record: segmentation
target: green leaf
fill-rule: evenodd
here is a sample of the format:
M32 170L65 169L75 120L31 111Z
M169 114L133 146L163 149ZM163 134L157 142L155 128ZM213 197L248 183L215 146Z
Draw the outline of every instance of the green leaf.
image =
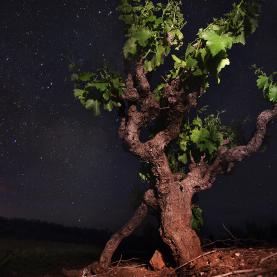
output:
M148 29L144 28L137 31L137 32L133 34L133 38L135 38L140 46L145 47L147 45L147 41L151 38L152 34L152 32Z
M186 57L191 54L195 51L195 47L191 45L193 44L189 43L186 49L185 56Z
M113 110L114 104L113 106L113 101L110 101L104 105L104 109L110 112Z
M246 41L246 37L244 31L242 31L239 35L234 38L234 43L240 43L244 45L245 45Z
M231 48L233 42L232 37L226 34L219 35L214 31L208 30L202 33L201 32L201 36L205 41L206 39L206 43L211 52L213 56L216 56L219 52L224 51Z
M153 71L154 67L155 69L155 64L154 66L152 59L151 61L145 61L144 66L144 68L146 72L150 72Z
M186 150L187 152L188 141L188 137L184 137L186 138L181 139L179 143L180 149L185 152Z
M201 151L205 152L208 151L209 155L212 155L217 149L218 148L216 144L209 140L205 141L205 142L198 145L198 146L200 150Z
M182 41L184 37L183 33L178 29L175 31L176 37L177 35L178 40Z
M186 62L175 55L173 53L172 58L174 60L175 64L174 66L177 68L181 67L184 68L186 67Z
M191 138L192 142L195 142L193 143L198 144L208 139L209 137L209 132L206 128L203 128L199 129L193 129L191 133Z
M268 96L269 100L274 103L277 102L277 85L271 85L269 89Z
M165 83L163 83L159 84L155 89L154 92L154 96L157 101L160 101L162 97L162 91L166 85Z
M223 58L225 59L222 59L219 63L217 67L217 73L221 73L220 72L225 66L230 65L230 60L227 58Z
M121 89L122 83L122 82L119 77L115 77L111 79L111 82L114 89L119 90Z
M158 45L156 49L156 61L155 66L157 67L161 65L162 63L163 65L164 59L165 47L161 46L163 45Z
M148 182L149 181L149 177L148 174L145 174L141 172L139 172L139 177L142 182Z
M85 104L85 108L89 110L92 110L94 112L95 116L101 115L100 114L100 102L98 100L92 99L88 99Z
M198 61L190 56L188 56L188 58L186 60L186 66L189 68L193 68L197 67Z
M74 97L78 98L83 96L83 95L85 92L85 90L81 89L74 89Z
M134 55L138 52L137 51L136 39L132 37L128 39L125 44L123 48L123 53L125 58L128 58L129 54Z
M109 83L103 82L95 82L94 85L94 87L98 90L102 92L104 92L108 89L109 85Z
M207 49L206 48L202 48L199 50L201 57L202 61L205 62L205 59L207 55Z
M204 225L203 216L203 212L201 208L197 205L193 204L192 207L192 219L191 226L193 230L199 231L202 226Z
M217 67L217 76L219 76L218 75L223 68L228 65L230 65L230 60L227 58L223 58L225 59L222 59L219 63ZM220 83L220 78L218 77L217 78L217 82Z
M269 78L265 75L259 75L257 81L257 87L262 90L265 91L269 86Z
M178 155L178 161L179 161L183 164L187 164L188 161L186 153L181 154L183 155Z
M111 95L110 91L106 90L108 91L105 91L102 95L103 99L107 101L110 99Z
M86 82L90 80L93 76L93 73L89 72L83 72L82 74L81 72L78 76L78 79L81 81Z
M174 61L177 63L181 64L183 61L184 60L182 60L175 55L173 55L175 54L171 55Z
M203 124L202 120L198 115L197 117L193 119L192 123L193 125L201 128Z

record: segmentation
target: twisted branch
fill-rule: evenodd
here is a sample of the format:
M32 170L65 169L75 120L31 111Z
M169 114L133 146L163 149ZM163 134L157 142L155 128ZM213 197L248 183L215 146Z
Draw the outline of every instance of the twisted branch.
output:
M277 104L275 104L273 109L264 111L260 113L257 119L256 127L256 131L253 136L247 144L234 147L229 149L225 146L221 146L218 151L218 154L213 163L209 167L206 163L206 168L205 173L198 184L195 184L194 188L196 191L203 190L210 188L215 180L217 175L231 170L230 169L234 166L235 162L241 161L252 154L258 151L262 144L267 130L267 126L269 122L277 116Z
M139 207L136 210L132 217L120 230L113 234L109 241L106 244L104 249L101 254L99 261L89 266L89 270L94 273L101 272L108 268L110 266L112 257L115 251L123 239L131 235L141 224L144 219L147 215L148 211L148 206L155 208L157 207L157 201L154 194L153 190L150 189L145 192L143 200Z

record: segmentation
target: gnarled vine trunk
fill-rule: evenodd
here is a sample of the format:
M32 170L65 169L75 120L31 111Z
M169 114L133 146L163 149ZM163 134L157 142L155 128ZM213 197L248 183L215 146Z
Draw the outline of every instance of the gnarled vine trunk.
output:
M180 265L198 256L201 252L201 248L200 241L195 231L191 228L192 214L191 208L192 192L189 188L182 187L179 182L173 182L169 184L169 190L167 194L163 195L159 201L161 210L161 218L160 233L161 237L165 243L169 246L171 250L176 263Z
M119 129L119 135L124 141L131 152L152 166L152 172L156 179L155 187L146 191L143 201L129 222L113 235L106 245L98 262L89 266L94 273L106 270L110 265L112 257L119 243L133 232L140 224L147 214L148 206L158 210L160 217L160 234L162 239L169 247L177 264L181 265L201 254L201 247L199 238L191 226L192 216L192 197L196 192L210 188L217 175L229 170L233 167L234 163L243 159L258 150L262 143L268 122L277 115L277 104L270 110L266 110L259 115L257 122L257 131L247 145L233 147L229 149L223 145L218 149L218 154L212 164L208 164L203 155L197 164L191 156L189 168L189 172L185 175L181 173L172 173L165 151L166 146L179 135L184 116L191 108L196 106L200 91L192 92L186 92L181 88L178 79L174 80L164 88L164 94L167 99L169 107L166 112L167 126L146 142L140 141L140 132L142 127L147 127L149 123L154 121L161 113L160 104L153 96L143 68L143 62L138 62L136 69L136 86L134 85L133 76L129 73L126 83L126 89L121 98L128 103L128 114L122 117Z

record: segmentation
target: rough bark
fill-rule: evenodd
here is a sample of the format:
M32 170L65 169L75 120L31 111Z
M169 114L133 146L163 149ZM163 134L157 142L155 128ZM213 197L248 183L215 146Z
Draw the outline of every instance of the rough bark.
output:
M174 182L170 184L170 188L169 192L160 199L161 214L161 218L160 233L163 240L170 248L172 252L174 258L177 264L180 265L197 256L201 254L201 248L200 241L196 233L191 227L192 216L191 207L191 202L193 193L189 185L182 188L181 187L179 182Z
M174 80L165 87L164 94L167 99L168 107L166 119L167 121L167 126L153 137L144 143L140 139L140 131L142 127L147 127L147 125L159 116L161 111L159 104L152 95L150 86L145 74L141 63L138 63L136 70L136 80L138 84L138 90L140 97L136 103L131 103L129 107L127 116L122 118L119 130L119 135L126 143L130 151L144 161L151 163L153 173L157 180L156 186L157 200L155 206L159 208L161 218L160 233L163 240L170 248L177 263L182 263L198 255L201 251L200 242L195 232L191 228L191 201L193 193L189 185L182 188L175 174L171 172L165 152L165 147L179 135L184 115L190 108L195 107L197 102L198 92L185 93L180 86L179 80ZM130 75L128 78L128 90L134 91L134 82L130 82ZM126 92L125 95L131 95Z
M173 80L165 87L164 94L169 108L165 112L167 126L146 142L142 142L140 138L141 129L147 126L160 116L162 110L159 103L151 92L151 88L143 68L143 62L139 61L136 66L135 75L129 74L126 83L126 88L121 98L126 105L126 114L122 116L118 132L120 136L131 152L145 162L150 163L152 167L152 172L156 178L155 188L146 192L143 201L129 222L113 235L106 245L98 263L94 267L94 272L105 270L110 264L112 256L121 241L132 233L140 224L147 213L148 206L155 208L160 212L160 234L163 240L170 248L177 264L180 265L197 256L202 252L199 238L191 226L192 214L191 203L194 193L211 187L217 175L231 169L234 163L243 159L258 150L261 145L265 135L268 122L277 115L277 105L271 110L266 110L259 115L257 122L257 131L247 145L239 146L229 149L223 145L219 148L217 158L209 165L203 156L197 164L192 156L188 174L172 173L165 152L166 146L179 135L184 116L191 108L196 106L200 91L186 92L182 89L179 79Z

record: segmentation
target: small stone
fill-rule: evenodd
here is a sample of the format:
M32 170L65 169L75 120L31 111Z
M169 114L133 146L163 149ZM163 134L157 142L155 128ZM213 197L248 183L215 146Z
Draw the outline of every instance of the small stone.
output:
M156 250L153 255L150 261L150 265L151 265L153 269L158 271L163 269L165 267L165 263L162 255L158 250Z
M239 257L240 255L240 253L235 253L235 256Z

